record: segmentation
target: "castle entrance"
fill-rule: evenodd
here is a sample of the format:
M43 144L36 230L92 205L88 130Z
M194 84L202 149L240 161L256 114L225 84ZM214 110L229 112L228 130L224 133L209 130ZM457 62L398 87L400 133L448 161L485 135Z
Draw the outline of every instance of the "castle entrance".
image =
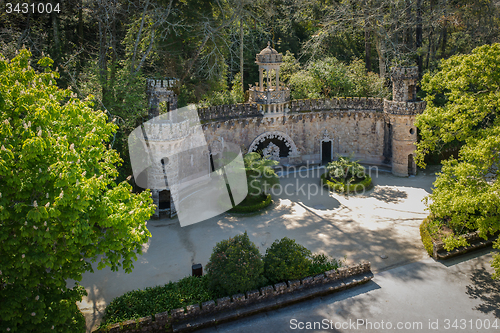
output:
M267 132L260 135L253 141L248 150L250 152L258 152L265 156L269 156L273 159L279 161L280 158L285 158L291 155L297 154L297 149L292 139L286 134L282 132L276 131L271 132Z
M322 163L326 163L331 162L333 157L332 154L332 141L322 141L321 143L322 157L321 155L322 161Z

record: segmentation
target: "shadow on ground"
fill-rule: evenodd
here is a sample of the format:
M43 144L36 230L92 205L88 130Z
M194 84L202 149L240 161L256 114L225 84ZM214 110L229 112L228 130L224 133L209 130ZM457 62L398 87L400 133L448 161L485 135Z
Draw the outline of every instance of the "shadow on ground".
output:
M482 312L486 314L491 313L497 318L500 318L500 310L499 306L500 302L500 280L492 280L492 275L487 271L485 266L482 263L478 268L474 269L470 277L472 284L467 286L466 294L471 298L480 300L482 303L472 309Z

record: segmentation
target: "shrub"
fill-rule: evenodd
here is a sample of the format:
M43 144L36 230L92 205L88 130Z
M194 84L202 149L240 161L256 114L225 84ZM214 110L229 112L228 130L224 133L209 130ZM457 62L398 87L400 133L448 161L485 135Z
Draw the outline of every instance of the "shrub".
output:
M310 259L311 253L308 249L292 240L287 237L285 237L280 240L276 240L267 250L264 260L264 276L272 283L302 278L308 275L310 266Z
M246 213L255 212L260 210L268 206L272 203L272 198L270 194L266 196L258 197L256 198L260 200L253 200L253 204L247 205L246 206L243 202L236 206L232 208L229 212L242 213ZM256 197L251 197L249 197L253 199Z
M321 185L326 187L331 190L341 193L353 193L357 194L362 190L364 191L372 187L372 179L368 176L364 179L358 182L347 184L345 184L337 180L333 179L328 179L328 174L326 173L320 176L321 180Z
M200 278L191 276L183 278L177 282L170 282L166 285L147 288L140 290L134 290L126 293L112 300L105 310L104 320L100 327L127 320L135 319L178 308L211 300L215 297L211 292L208 286L208 280L206 275Z
M266 281L263 275L264 267L261 254L255 244L249 240L246 230L245 233L217 243L213 250L210 260L206 266L209 286L212 291L219 296L229 296L240 292L244 292L265 285Z
M420 227L420 233L421 239L425 249L430 256L433 256L433 245L431 236L428 229L429 222L429 218L425 218L421 224Z
M335 270L342 266L342 262L334 258L330 259L327 255L321 254L315 254L311 256L309 271L309 275L316 275L328 271L335 269Z

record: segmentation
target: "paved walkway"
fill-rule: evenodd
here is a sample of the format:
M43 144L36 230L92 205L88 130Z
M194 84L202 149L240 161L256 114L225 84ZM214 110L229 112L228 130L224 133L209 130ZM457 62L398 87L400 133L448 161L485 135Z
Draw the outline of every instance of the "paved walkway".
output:
M411 262L415 262L427 257L420 240L418 225L427 214L422 200L430 191L436 175L428 170L409 178L400 178L386 172L372 172L374 188L363 194L348 197L323 191L319 186L319 173L315 171L290 174L281 179L281 185L289 193L275 193L275 204L268 210L251 216L226 213L203 222L182 228L176 220L164 219L147 223L153 237L143 247L144 253L138 260L132 273L116 272L106 269L84 274L81 284L85 287L89 295L81 302L80 307L86 317L88 330L98 325L104 308L112 299L130 290L164 284L191 274L191 264L200 263L205 266L216 243L246 230L250 238L260 249L262 253L277 239L287 236L294 239L314 252L324 253L337 258L346 258L347 264L367 260L372 263L372 271L376 273Z
M466 255L444 262L436 262L430 258L395 268L376 274L373 280L366 284L349 290L297 304L292 306L246 318L236 321L197 331L201 333L222 333L237 332L241 333L268 332L340 332L344 333L379 332L500 332L500 281L492 281L491 276L492 270L489 263L491 256L490 249Z

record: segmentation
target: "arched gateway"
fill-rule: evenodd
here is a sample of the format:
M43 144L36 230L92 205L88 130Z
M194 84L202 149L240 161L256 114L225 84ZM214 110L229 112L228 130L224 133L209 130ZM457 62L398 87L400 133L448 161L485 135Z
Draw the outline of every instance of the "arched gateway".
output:
M259 135L258 137L253 140L247 152L255 152L260 150L264 151L265 156L267 151L271 151L274 153L268 153L273 157L277 157L281 158L298 155L298 151L296 146L291 137L285 133L278 131L270 131Z

